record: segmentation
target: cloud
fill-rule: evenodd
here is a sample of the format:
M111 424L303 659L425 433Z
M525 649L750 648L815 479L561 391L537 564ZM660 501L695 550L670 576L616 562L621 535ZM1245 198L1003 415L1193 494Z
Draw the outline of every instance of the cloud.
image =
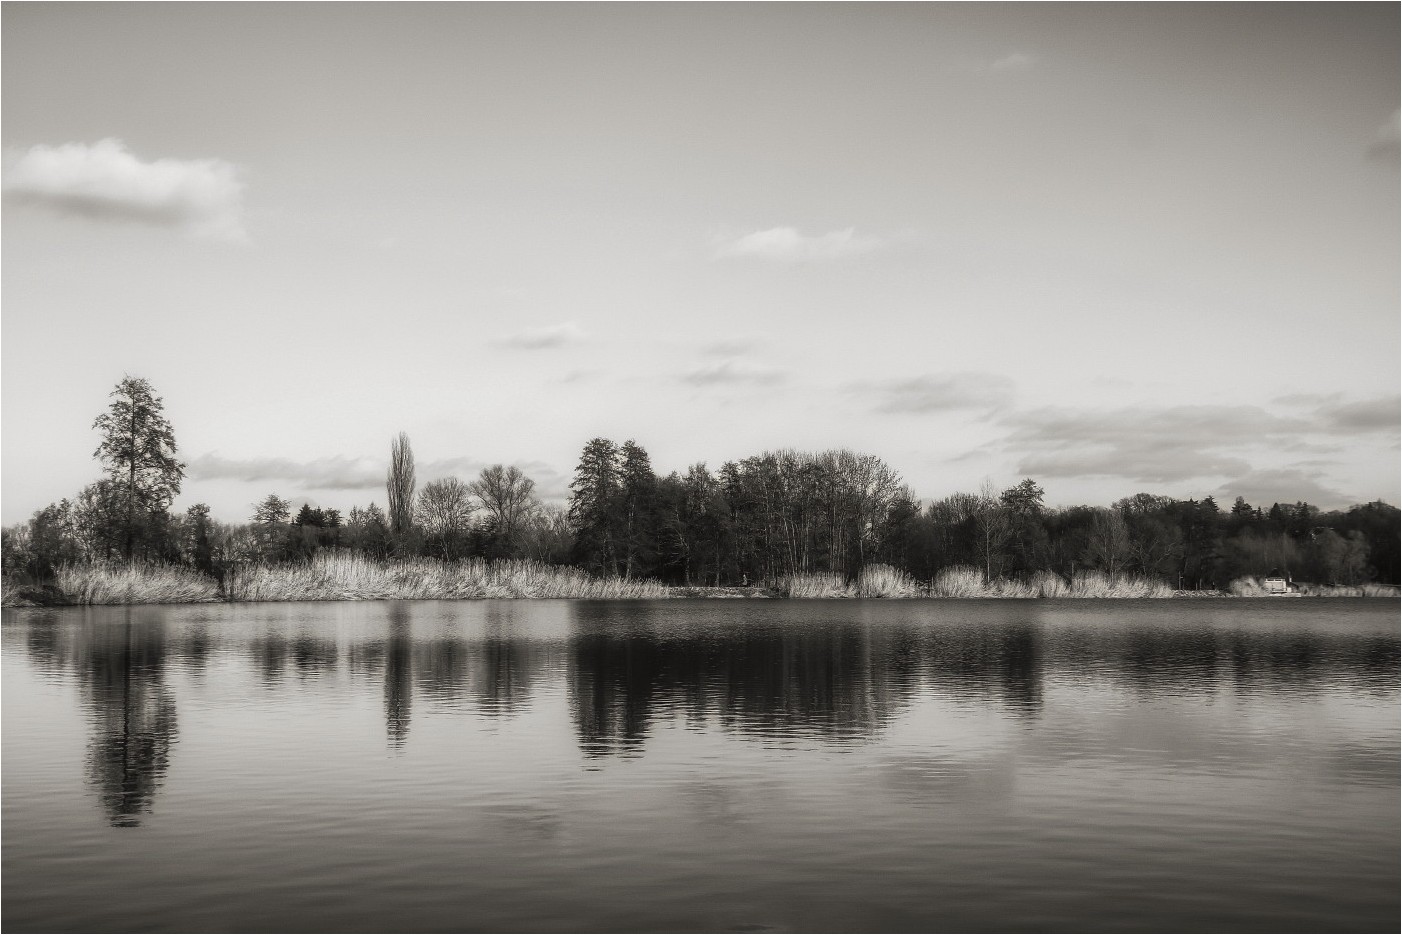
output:
M875 237L857 237L854 227L806 237L793 227L777 227L747 234L721 245L717 251L717 257L750 257L787 262L796 262L829 260L868 253L879 248L883 243Z
M1033 56L1020 52L1014 52L990 62L986 69L993 73L1016 72L1023 72L1032 68L1036 61Z
M584 340L585 332L576 322L570 321L554 325L526 330L502 337L496 342L499 346L530 350L550 349L578 343Z
M697 386L745 384L768 385L782 381L786 377L782 371L761 367L732 359L726 359L713 364L709 364L692 370L678 377L683 382Z
M1390 117L1378 128L1374 140L1368 150L1369 157L1380 162L1397 163L1402 159L1402 113L1395 109Z
M298 490L384 491L388 464L386 460L370 458L349 458L339 455L299 461L283 458L232 459L210 452L192 460L187 467L187 477L195 481L228 480L288 485ZM430 481L452 476L471 480L490 462L471 458L459 457L417 463L416 474L420 486ZM567 496L569 479L549 463L533 461L515 464L536 482L536 495L543 499L559 500Z
M699 349L702 354L708 356L733 357L747 353L763 343L761 339L748 337L736 337L728 339L717 340L701 345Z
M1396 395L1348 403L1335 402L1319 406L1314 413L1321 430L1335 434L1354 434L1364 432L1388 431L1397 433L1402 422L1402 397Z
M1200 405L1169 407L1126 407L1114 410L1083 410L1049 407L1012 414L1002 421L1013 429L1002 444L1020 454L1018 472L1049 477L1121 477L1147 483L1174 483L1194 478L1238 475L1250 470L1250 464L1242 458L1225 452L1288 440L1311 427L1307 420L1277 416L1257 406Z
M923 413L975 409L994 409L1007 404L1013 398L1014 382L1005 376L984 372L954 372L921 376L912 379L855 383L848 388L852 391L875 398L874 410L887 413Z
M243 186L233 165L218 159L185 160L164 158L145 163L128 151L120 140L106 138L94 144L68 143L56 146L36 145L26 151L6 174L5 191L10 200L44 207L64 214L108 220L136 222L183 230L194 235L236 241L247 239L243 226Z
M1292 394L1275 398L1272 402L1304 412L1312 422L1309 428L1316 432L1336 435L1381 432L1398 433L1402 426L1402 396L1394 395L1347 402L1342 393L1327 394Z
M990 75L1022 73L1030 70L1037 64L1037 59L1028 53L1014 51L995 59L952 64L946 67L947 71L971 74Z
M1274 503L1293 503L1302 500L1326 509L1339 508L1357 500L1319 482L1323 472L1296 467L1251 470L1217 488L1214 494L1219 500L1230 502L1240 495L1249 503L1259 506Z
M193 480L233 480L251 482L289 482L302 489L341 490L358 490L381 487L385 484L386 463L370 459L333 456L299 462L284 458L231 459L211 452L194 459L187 465L187 475Z

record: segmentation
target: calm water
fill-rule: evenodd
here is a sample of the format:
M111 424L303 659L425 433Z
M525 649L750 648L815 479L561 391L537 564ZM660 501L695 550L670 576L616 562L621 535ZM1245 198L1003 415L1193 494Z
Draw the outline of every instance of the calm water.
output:
M940 602L407 602L4 611L3 627L3 924L7 931L155 930L818 931L888 930L1394 930L1399 926L1399 625L1397 604L1382 601Z

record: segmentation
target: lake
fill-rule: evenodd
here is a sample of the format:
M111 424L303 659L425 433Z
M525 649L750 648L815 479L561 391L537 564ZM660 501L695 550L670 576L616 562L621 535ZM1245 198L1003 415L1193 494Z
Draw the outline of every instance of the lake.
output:
M3 924L6 931L465 931L1396 930L1399 922L1399 612L1390 600L1230 600L1128 601L746 601L742 600L322 603L4 610L3 620Z

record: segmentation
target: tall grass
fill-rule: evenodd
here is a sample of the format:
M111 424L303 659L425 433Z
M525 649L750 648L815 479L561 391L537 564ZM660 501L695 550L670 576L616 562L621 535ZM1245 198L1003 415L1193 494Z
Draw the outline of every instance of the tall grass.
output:
M666 598L668 589L655 581L613 578L596 578L577 568L545 565L531 560L501 560L489 563L478 559L451 562L433 559L417 559L383 562L348 553L321 553L307 563L270 564L241 566L226 573L224 585L228 601L324 601L402 599L559 598L604 599Z
M70 603L84 605L191 603L219 600L218 586L214 581L196 571L184 567L143 563L93 562L63 565L57 570L54 584Z
M943 569L937 573L930 587L931 596L951 598L971 598L988 596L983 584L983 573L977 569L970 566L952 566Z
M854 588L849 585L840 573L801 573L782 577L774 583L774 588L782 597L807 599L820 598L848 598L856 596Z
M884 564L874 564L863 568L858 577L856 590L859 597L868 598L907 598L920 596L921 588L908 573Z
M1158 598L1171 596L1172 592L1166 585L1154 580L1131 575L1110 576L1096 571L1078 572L1070 583L1057 574L1047 571L1036 572L1025 581L997 578L985 582L981 570L968 566L954 566L940 571L931 583L929 592L932 597L1025 599L1040 598Z
M1172 589L1160 581L1130 574L1119 574L1112 576L1099 571L1084 571L1074 574L1067 596L1081 598L1166 598L1172 596Z

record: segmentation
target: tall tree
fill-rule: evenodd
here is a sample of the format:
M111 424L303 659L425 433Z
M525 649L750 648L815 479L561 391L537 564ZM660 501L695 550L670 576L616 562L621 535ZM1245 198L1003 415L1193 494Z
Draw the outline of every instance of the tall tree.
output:
M163 414L163 402L146 380L126 375L110 395L113 399L107 411L94 421L93 427L102 432L103 438L93 455L101 462L121 499L121 508L124 515L123 553L128 562L132 559L137 539L139 519L154 513L164 513L180 491L185 465L175 458L177 448L172 427Z
M618 573L617 513L620 496L620 486L616 446L610 439L594 438L585 445L570 488L569 519L575 534L575 560L586 567L610 574Z
M388 509L388 525L396 547L403 552L413 527L414 496L416 484L414 458L407 434L401 431L391 444L391 460L386 482Z
M621 484L620 523L625 577L631 578L636 573L648 571L656 553L656 494L657 482L646 450L629 438L620 449L620 480Z

